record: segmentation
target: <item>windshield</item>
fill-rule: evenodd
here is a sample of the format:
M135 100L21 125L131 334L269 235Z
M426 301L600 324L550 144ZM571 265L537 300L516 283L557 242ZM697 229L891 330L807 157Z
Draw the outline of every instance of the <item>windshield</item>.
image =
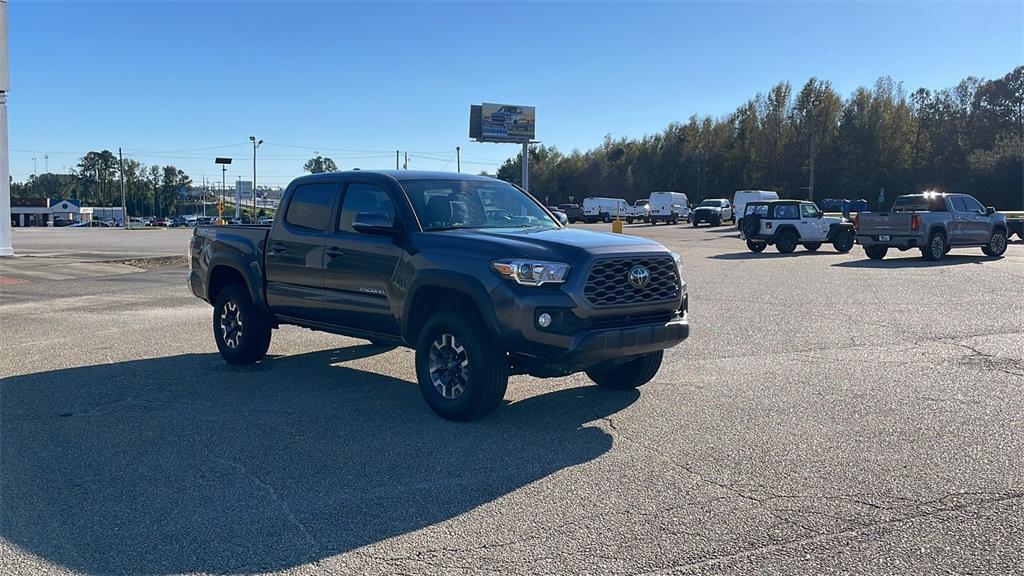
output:
M559 224L530 197L510 184L498 181L449 180L414 180L401 182L425 231L434 231L455 229L516 228L558 228Z
M705 200L700 203L699 206L714 207L721 207L722 204L720 200Z

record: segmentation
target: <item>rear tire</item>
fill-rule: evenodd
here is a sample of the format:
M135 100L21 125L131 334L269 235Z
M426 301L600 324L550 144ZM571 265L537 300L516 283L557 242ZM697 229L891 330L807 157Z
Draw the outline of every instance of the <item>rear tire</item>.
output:
M753 252L760 253L766 248L767 244L764 242L757 242L747 239L746 244L749 250Z
M609 224L611 220L609 215L608 214L604 214L603 217L603 222L607 224L608 222Z
M936 231L931 234L927 244L921 248L922 255L925 260L932 261L938 261L942 259L947 252L946 238L943 233Z
M804 243L804 248L809 252L815 252L821 247L822 243L817 242Z
M483 327L467 320L455 312L446 310L437 313L428 320L420 331L416 346L415 357L417 377L424 400L442 418L457 421L467 421L484 417L499 406L507 388L509 366L506 355L490 341Z
M1007 238L1006 233L1000 230L996 230L993 234L988 244L982 247L982 250L984 254L990 257L1001 257L1007 248Z
M865 245L864 248L865 253L870 259L877 260L882 260L886 255L888 251L888 246Z
M604 388L620 390L635 389L649 382L657 373L662 363L663 357L663 351L658 351L640 357L622 364L616 365L608 368L594 369L586 371L587 376L596 384Z
M247 365L256 363L265 357L271 341L271 323L265 312L256 306L245 289L237 285L231 285L222 289L215 300L213 319L214 336L219 352L226 362L237 365Z
M776 248L779 253L788 254L794 252L798 244L798 239L796 234L790 230L785 230L779 237L776 242Z

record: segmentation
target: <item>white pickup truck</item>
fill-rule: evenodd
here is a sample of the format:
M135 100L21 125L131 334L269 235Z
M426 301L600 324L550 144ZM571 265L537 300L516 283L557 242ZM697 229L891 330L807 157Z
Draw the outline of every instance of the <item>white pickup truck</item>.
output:
M626 217L626 221L631 224L635 221L646 222L649 220L650 212L650 199L637 199L633 205L628 207Z

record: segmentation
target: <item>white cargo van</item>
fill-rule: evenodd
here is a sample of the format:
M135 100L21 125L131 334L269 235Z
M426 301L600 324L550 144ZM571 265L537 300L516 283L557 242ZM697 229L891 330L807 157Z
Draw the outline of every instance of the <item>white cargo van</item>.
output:
M627 218L628 210L628 206L625 200L616 198L595 197L583 199L583 208L584 218L587 223L591 223L599 221L610 222L618 216L623 219Z
M690 210L687 197L685 193L665 191L659 191L650 193L649 202L649 218L651 224L655 224L659 221L667 222L675 224L680 220L687 220L690 214Z
M774 200L779 198L778 194L774 191L752 190L735 191L733 203L734 222L738 229L740 224L740 220L745 214L745 207L748 202Z

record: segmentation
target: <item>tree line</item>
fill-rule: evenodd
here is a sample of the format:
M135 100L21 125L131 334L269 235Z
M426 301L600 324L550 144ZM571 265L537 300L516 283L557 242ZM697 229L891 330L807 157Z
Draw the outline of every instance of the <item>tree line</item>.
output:
M969 193L1001 209L1021 208L1024 203L1024 69L1022 65L998 80L986 80L971 77L950 88L935 90L920 88L908 94L902 84L883 76L870 88L860 87L845 99L826 81L811 77L796 93L788 82L779 83L765 93L759 93L723 118L691 116L686 123L672 123L661 133L636 139L606 137L601 145L589 151L564 154L556 148L541 145L530 147L530 192L551 205L592 196L620 197L632 201L659 189L686 192L692 201L712 197L731 197L732 191L744 189L777 190L783 198L807 198L811 140L815 150L815 199L832 198L867 199L876 208L880 189L885 189L886 205L897 195L931 189ZM507 160L497 172L497 178L521 184L521 154Z
M122 206L120 165L118 156L108 150L87 152L69 174L48 173L31 175L25 182L11 182L11 197L42 197L56 200L71 199L80 200L83 205L109 207ZM195 187L191 177L184 171L172 165L148 165L131 158L125 158L123 163L126 204L130 215L169 216L177 214L182 210L193 210L195 205ZM306 172L316 173L338 170L337 165L331 158L317 154L303 165Z

